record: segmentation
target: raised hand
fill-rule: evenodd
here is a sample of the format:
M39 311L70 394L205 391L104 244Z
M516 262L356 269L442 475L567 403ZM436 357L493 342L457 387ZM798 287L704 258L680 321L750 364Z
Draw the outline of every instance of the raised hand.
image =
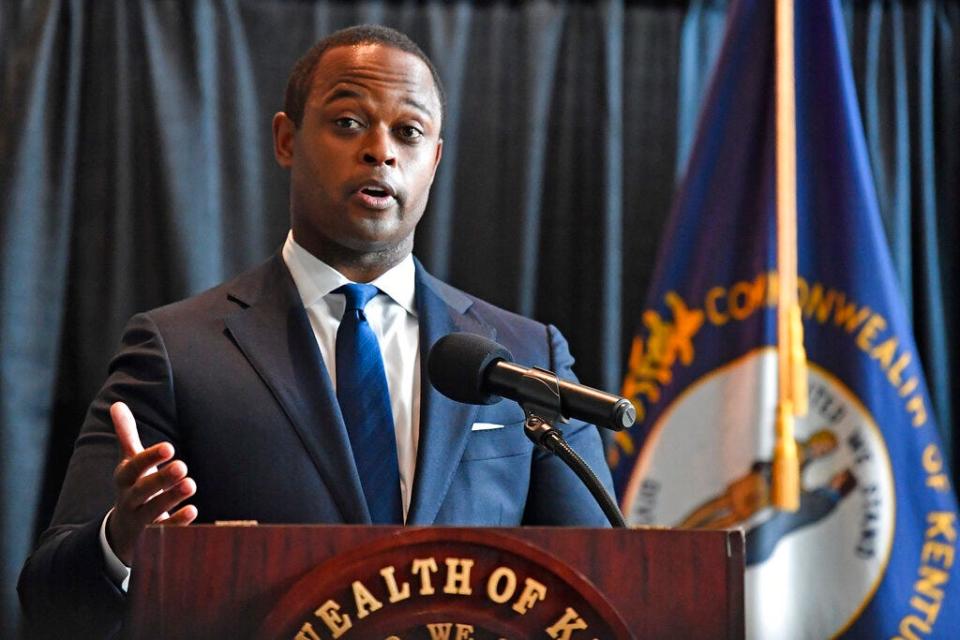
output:
M138 434L134 417L125 402L117 402L111 406L110 413L123 458L114 471L116 497L114 509L107 522L107 536L111 549L124 564L130 567L134 546L147 525L154 523L169 525L187 525L197 517L197 508L189 504L170 514L172 509L196 492L196 484L187 474L187 467L181 460L174 460L174 447L168 442L161 442L144 450ZM169 461L161 470L157 467Z

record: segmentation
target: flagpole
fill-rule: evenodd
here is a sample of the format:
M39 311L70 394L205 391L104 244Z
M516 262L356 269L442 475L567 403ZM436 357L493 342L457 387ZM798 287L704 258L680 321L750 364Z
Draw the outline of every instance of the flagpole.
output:
M797 298L796 137L795 101L793 0L777 0L775 16L776 60L776 179L778 302L778 403L776 413L776 434L771 483L771 502L777 509L795 512L799 507L799 461L794 431L795 417L805 415L807 408L806 360L803 344L801 316Z

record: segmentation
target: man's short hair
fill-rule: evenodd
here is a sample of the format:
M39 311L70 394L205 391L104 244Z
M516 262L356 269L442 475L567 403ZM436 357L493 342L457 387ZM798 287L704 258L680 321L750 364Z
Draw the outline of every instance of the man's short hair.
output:
M325 37L312 46L295 64L289 76L285 93L284 111L298 129L301 125L306 105L312 85L316 67L322 56L327 50L342 46L352 46L364 44L376 44L397 49L414 55L424 62L431 72L440 105L442 123L445 113L445 93L438 73L432 62L417 44L404 34L394 29L380 25L367 24L348 27L337 31Z

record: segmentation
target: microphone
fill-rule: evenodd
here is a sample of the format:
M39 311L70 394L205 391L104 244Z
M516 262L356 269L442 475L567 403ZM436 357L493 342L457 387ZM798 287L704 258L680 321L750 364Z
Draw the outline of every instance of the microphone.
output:
M536 379L549 386L556 381L559 386L560 413L564 418L583 420L614 431L620 431L633 425L637 412L629 400L580 384L559 379L551 372L535 367L525 367L513 363L513 356L505 347L485 337L468 333L452 333L443 337L434 344L428 357L428 376L435 388L450 399L469 404L495 404L505 397L521 403L539 401L531 392L530 378Z

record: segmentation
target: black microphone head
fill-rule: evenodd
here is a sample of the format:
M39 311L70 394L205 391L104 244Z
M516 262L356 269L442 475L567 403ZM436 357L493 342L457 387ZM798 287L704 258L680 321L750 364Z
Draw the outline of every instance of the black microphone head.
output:
M431 349L428 358L428 373L430 381L436 389L449 398L459 402L471 404L494 404L500 401L501 397L484 391L484 378L487 368L498 360L513 361L513 356L507 349L498 343L482 336L468 333L451 333L438 340Z

